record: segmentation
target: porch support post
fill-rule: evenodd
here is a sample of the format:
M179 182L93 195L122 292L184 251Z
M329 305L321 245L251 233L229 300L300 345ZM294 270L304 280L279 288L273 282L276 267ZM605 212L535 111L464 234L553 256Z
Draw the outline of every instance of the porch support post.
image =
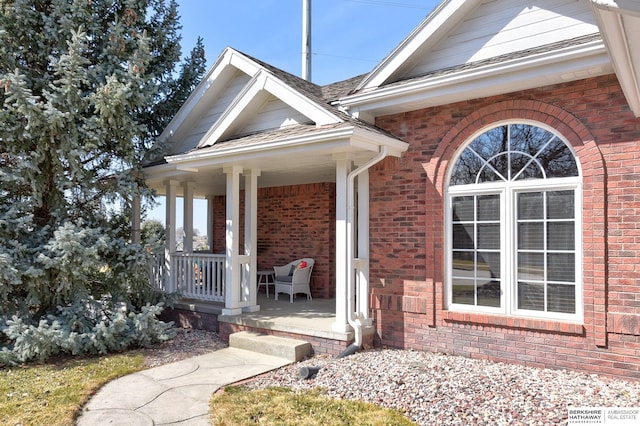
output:
M178 181L170 180L165 183L166 187L166 209L165 222L166 230L165 259L165 291L169 293L177 291L174 274L172 261L172 257L175 253L176 249L176 192Z
M240 194L240 181L239 177L243 167L234 165L224 169L226 176L226 250L225 273L225 307L222 311L222 315L237 315L242 312L240 291L241 281L239 254L240 225L239 218Z
M213 228L214 206L214 195L209 195L206 197L207 203L207 244L211 252L213 252Z
M249 257L249 262L244 265L243 272L244 276L242 281L244 284L243 293L243 300L247 300L248 306L243 307L243 311L248 312L260 311L260 307L257 303L257 201L257 180L260 175L260 170L256 169L252 169L244 172L245 180L245 213L244 254Z
M131 231L131 242L138 245L141 241L141 199L139 195L135 195L131 202L131 224L132 228Z
M193 253L193 208L194 188L195 184L192 182L184 182L183 185L183 227L184 231L183 250L184 253Z
M347 176L351 168L351 161L345 156L336 157L336 209L335 264L336 272L336 319L332 327L333 331L345 333L351 331L347 318L347 269L346 257L352 254L347 253Z
M358 189L357 194L358 199L357 222L357 273L356 282L359 286L356 290L356 311L359 312L362 323L366 326L372 325L369 309L369 170L367 169L358 175L357 180L357 185Z

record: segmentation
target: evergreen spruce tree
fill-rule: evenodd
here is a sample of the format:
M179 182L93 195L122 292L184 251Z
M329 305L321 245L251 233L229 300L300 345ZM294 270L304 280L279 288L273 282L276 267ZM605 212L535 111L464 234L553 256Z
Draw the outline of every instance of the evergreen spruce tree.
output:
M141 165L155 138L204 74L204 53L200 39L189 58L180 66L180 24L175 0L0 0L0 201L0 328L5 334L0 360L43 358L56 353L88 353L103 352L167 338L169 326L154 318L161 311L148 288L149 255L138 245L130 243L126 209L113 209L125 205L133 196L150 196L141 176Z

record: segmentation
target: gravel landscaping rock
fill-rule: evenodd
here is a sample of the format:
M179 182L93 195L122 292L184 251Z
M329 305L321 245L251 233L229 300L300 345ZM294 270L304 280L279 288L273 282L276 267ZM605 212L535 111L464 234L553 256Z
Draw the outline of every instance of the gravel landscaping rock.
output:
M567 424L567 407L640 407L640 383L616 380L570 371L532 368L518 365L471 359L463 357L407 350L391 350L387 349L362 352L340 359L324 356L318 356L267 374L246 385L252 388L275 386L289 387L301 392L316 387L324 388L330 397L360 400L403 411L407 417L419 425L534 425ZM317 374L309 379L300 379L297 371L302 367L319 367Z

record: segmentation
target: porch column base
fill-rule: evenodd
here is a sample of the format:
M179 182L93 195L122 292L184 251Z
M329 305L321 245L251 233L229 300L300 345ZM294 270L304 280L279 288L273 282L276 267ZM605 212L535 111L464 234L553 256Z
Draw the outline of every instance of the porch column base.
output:
M250 306L247 306L242 308L242 311L245 312L256 312L260 311L260 305L254 305Z
M352 327L347 323L343 324L343 323L334 322L332 325L332 331L340 333L348 333L353 331Z
M231 316L238 315L242 314L242 308L223 308L222 311L222 315L226 315Z

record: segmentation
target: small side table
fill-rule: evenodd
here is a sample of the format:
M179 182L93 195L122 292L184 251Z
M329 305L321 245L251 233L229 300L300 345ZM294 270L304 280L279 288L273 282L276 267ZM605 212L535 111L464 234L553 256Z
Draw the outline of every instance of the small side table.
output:
M275 272L272 270L259 270L257 273L258 280L258 284L257 289L259 291L261 285L265 285L267 298L269 297L269 285L274 286L274 292L275 290Z

